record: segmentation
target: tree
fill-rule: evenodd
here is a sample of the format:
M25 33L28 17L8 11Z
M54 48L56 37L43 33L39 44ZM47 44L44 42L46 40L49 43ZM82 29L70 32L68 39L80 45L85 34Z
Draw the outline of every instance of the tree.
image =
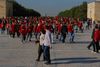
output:
M58 16L68 17L79 18L80 16L80 19L85 19L87 16L87 2L82 2L84 3L78 6L76 6L68 10L63 11L58 14Z
M15 1L13 3L13 16L41 16L40 13L39 13L36 11L35 10L26 8L19 4Z

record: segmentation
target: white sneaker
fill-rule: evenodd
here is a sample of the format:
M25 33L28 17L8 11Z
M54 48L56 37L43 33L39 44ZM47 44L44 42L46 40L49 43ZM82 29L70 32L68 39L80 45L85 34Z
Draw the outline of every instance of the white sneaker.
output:
M92 53L96 53L97 52L91 51Z
M93 53L94 53L94 51L90 51Z

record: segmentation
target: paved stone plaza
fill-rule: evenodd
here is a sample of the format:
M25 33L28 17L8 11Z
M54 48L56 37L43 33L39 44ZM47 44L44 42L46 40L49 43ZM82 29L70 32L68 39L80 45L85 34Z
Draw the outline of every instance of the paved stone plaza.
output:
M32 42L27 42L24 44L20 42L22 41L18 38L16 38L14 39L9 36L5 34L1 35L0 33L0 67L100 67L100 53L96 54L98 53L92 53L91 50L89 50L86 48L88 44L89 44L91 40L90 36L91 32L89 31L84 32L86 33L77 33L75 39L75 43L72 43L70 44L67 39L69 38L67 36L66 41L66 42L67 43L63 44L62 43L55 39L56 43L57 44L52 44L51 55L51 63L53 64L49 65L45 65L41 57L41 61L40 62L36 62L35 60L37 57L37 52L38 44L35 44L34 41L34 37Z

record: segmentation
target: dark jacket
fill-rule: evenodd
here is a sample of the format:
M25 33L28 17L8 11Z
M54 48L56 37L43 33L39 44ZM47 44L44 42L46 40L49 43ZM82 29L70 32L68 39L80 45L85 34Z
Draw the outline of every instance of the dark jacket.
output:
M63 25L61 29L61 33L64 34L68 33L67 32L67 26L65 25Z

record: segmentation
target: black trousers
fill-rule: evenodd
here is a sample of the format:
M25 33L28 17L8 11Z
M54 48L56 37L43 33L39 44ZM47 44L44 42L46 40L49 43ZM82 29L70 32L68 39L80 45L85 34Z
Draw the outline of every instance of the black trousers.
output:
M49 46L45 46L44 48L44 52L45 60L49 63L51 63L50 56L50 47Z
M94 40L92 40L90 44L88 46L89 50L92 45L93 47L93 51L96 52L96 44Z
M62 43L65 43L66 35L67 34L62 33Z
M87 47L90 49L91 45L92 47L94 43L93 39L91 42Z
M39 45L38 50L38 56L37 60L40 60L41 55L43 54L43 59L44 61L45 59L43 51L44 53L44 46L43 45Z
M97 52L99 52L99 41L93 43L95 43L95 49L96 47L95 52L99 53Z
M15 38L15 32L12 33L13 38Z
M22 35L22 42L26 40L26 35Z
M31 32L29 33L28 33L27 37L27 41L29 38L29 42L31 40L32 36L32 32Z
M15 32L17 33L17 37L20 37L20 32L19 31Z

